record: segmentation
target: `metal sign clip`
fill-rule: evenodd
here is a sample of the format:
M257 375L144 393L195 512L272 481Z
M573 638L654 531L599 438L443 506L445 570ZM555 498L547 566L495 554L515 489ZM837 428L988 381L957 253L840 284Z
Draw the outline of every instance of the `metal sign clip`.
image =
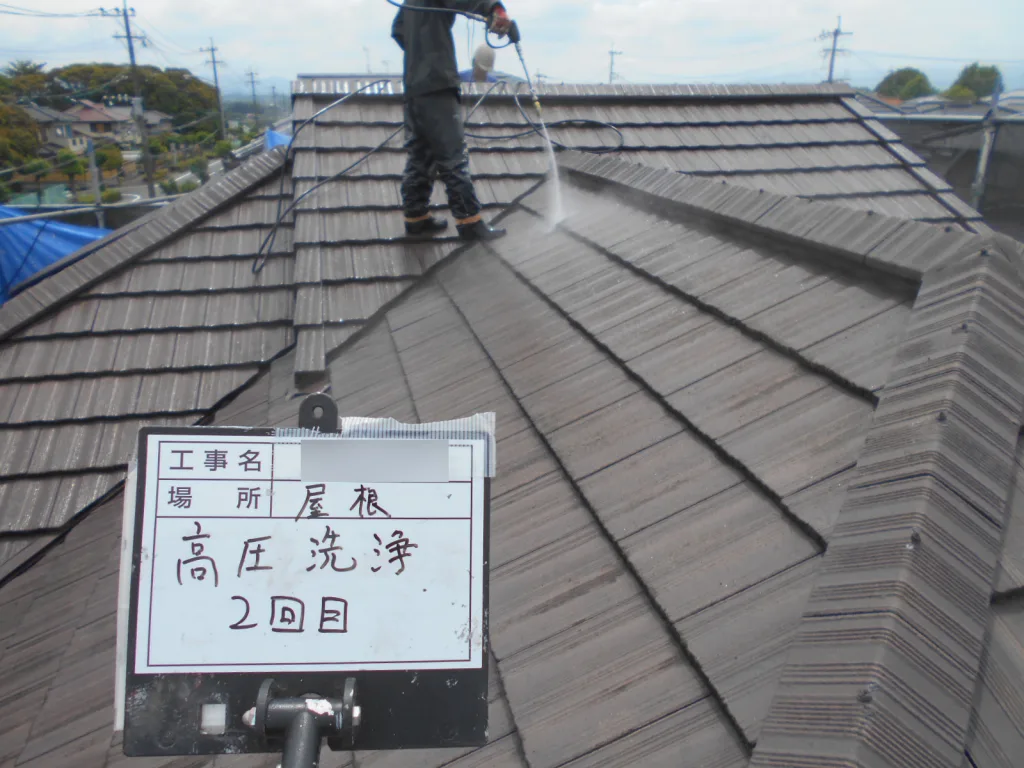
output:
M255 707L244 713L243 722L264 738L285 735L282 768L314 768L318 765L322 739L326 737L339 738L347 747L353 747L361 721L361 709L356 703L356 680L348 677L345 682L342 700L328 699L314 693L292 698L275 697L275 680L267 679L261 685Z

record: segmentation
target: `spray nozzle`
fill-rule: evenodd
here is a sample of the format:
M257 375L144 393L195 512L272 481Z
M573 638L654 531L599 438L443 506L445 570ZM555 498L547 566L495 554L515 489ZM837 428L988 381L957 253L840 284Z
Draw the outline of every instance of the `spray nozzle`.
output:
M539 99L535 96L533 100L533 105L539 117L542 117L542 107Z
M507 33L510 43L517 44L521 42L521 35L517 23L513 20Z

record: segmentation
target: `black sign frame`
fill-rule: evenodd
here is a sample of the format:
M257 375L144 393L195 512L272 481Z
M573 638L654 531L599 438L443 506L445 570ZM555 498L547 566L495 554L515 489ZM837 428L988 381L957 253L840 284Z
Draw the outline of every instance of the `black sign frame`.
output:
M484 478L483 585L483 648L481 669L379 671L323 673L299 673L271 670L264 673L142 674L135 673L140 561L142 543L148 437L188 435L274 438L278 430L262 428L149 428L140 429L127 637L126 652L123 751L129 757L207 756L282 752L285 738L260 734L242 720L246 712L255 707L261 684L272 677L279 697L301 697L313 693L328 699L343 699L346 679L355 678L361 720L353 749L371 751L423 748L468 748L487 744L488 708L490 512L490 478ZM201 709L204 704L225 704L228 724L222 735L201 732ZM336 752L353 748L338 738L328 738L329 747ZM460 434L460 439L488 441L488 434Z

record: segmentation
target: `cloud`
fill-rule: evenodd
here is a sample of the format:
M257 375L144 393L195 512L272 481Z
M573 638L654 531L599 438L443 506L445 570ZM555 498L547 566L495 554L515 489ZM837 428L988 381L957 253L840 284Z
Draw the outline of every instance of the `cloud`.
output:
M989 0L971 5L969 14L961 0L564 0L506 0L511 13L520 20L528 65L557 81L588 82L607 81L610 49L622 50L615 68L629 82L820 82L826 71L819 34L843 14L843 25L855 33L841 42L851 53L840 58L836 75L851 78L857 84L874 85L890 68L917 64L940 85L947 85L962 64L978 59L1017 60L1024 58L1016 35L1024 19L1024 5L1018 0ZM140 61L160 66L181 65L207 77L212 76L199 49L214 39L226 64L221 73L226 90L240 90L248 67L257 70L266 82L303 73L366 72L368 55L373 71L398 71L402 55L389 36L394 9L382 0L135 0L137 26L149 35L153 45L139 52ZM0 49L12 58L35 58L53 66L84 60L125 61L124 45L112 39L119 25L112 19L45 20L3 16ZM30 7L53 12L81 12L96 7L85 0L31 0ZM457 47L464 64L468 57L470 28L479 43L483 31L460 22L456 25ZM1002 65L1011 87L1024 87L1024 62ZM498 68L518 73L520 63L510 50L499 54ZM954 61L926 61L923 56Z

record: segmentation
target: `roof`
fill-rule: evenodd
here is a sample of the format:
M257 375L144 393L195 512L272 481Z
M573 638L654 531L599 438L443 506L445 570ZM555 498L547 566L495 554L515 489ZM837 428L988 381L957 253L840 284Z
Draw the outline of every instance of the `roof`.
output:
M373 157L351 180L336 182L288 220L256 282L251 259L284 202L389 128L390 97L354 100L299 136L295 161L282 176L282 153L265 154L95 246L0 309L0 411L6 414L0 469L0 521L11 535L0 537L0 612L17 618L0 629L0 765L118 764L119 743L110 733L121 478L139 424L292 425L304 393L325 390L345 413L425 422L491 410L498 415L498 472L491 491L491 744L479 750L353 756L355 762L419 766L753 765L946 765L1010 766L1024 744L1022 587L1024 452L1019 444L1024 398L1024 247L963 216L937 224L771 191L738 172L728 179L636 164L660 130L744 126L758 137L822 122L821 158L844 152L823 140L866 125L834 92L649 97L613 90L549 99L551 113L616 116L638 143L624 159L561 154L568 218L553 232L546 219L551 188L536 148L484 146L473 153L482 193L514 235L491 246L401 243L388 238L398 217L392 152ZM500 129L513 104L484 106L481 131ZM729 145L699 151L759 159L767 148ZM311 340L322 339L320 372L302 366ZM300 122L320 100L299 94L294 105ZM876 146L910 156L901 146L875 138ZM917 179L912 161L892 172ZM681 140L668 155L695 152Z
M47 107L34 104L17 105L32 118L36 122L42 124L57 122L74 122L75 118L69 115Z
M131 120L129 108L111 108L86 100L82 100L64 112L79 122L125 122ZM118 109L128 111L127 115L116 113Z

